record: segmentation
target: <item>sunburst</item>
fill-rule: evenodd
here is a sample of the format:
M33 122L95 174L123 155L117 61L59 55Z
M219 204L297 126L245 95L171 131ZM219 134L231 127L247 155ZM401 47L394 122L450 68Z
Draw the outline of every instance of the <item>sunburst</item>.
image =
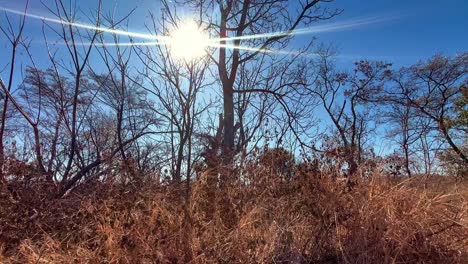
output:
M23 15L30 18L37 19L53 23L72 26L78 28L131 37L131 38L153 40L146 42L132 42L110 43L94 43L98 46L144 46L167 45L171 52L172 56L186 60L192 60L205 56L207 48L224 48L233 50L236 49L245 51L278 54L297 54L297 52L287 52L264 48L253 47L231 44L234 40L247 40L309 34L334 31L346 29L380 22L396 18L394 17L374 17L357 19L338 23L333 23L288 31L282 31L233 37L211 38L193 22L189 21L183 21L167 36L148 34L103 27L57 19L7 8L0 7L0 9L8 13L19 15Z
M171 32L167 44L171 54L175 58L182 59L186 61L192 61L200 58L206 55L207 48L210 46L211 41L207 33L202 30L196 23L190 20L179 23Z

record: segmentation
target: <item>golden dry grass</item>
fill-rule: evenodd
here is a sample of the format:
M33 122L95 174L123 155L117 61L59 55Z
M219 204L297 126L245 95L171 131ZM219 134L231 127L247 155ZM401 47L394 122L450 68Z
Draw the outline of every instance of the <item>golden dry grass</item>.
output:
M55 200L47 195L54 188L39 183L27 185L19 181L1 187L0 212L0 263L262 263L465 263L468 258L468 185L448 177L430 178L419 177L405 180L390 180L380 175L358 180L356 185L350 188L346 183L318 173L295 170L292 178L286 179L267 166L252 166L242 174L243 181L231 181L226 187L218 188L215 172L204 173L191 187L190 199L185 198L186 189L176 184L162 186L149 182L127 185L104 183L95 181L81 186L64 198ZM220 172L232 175L237 172Z

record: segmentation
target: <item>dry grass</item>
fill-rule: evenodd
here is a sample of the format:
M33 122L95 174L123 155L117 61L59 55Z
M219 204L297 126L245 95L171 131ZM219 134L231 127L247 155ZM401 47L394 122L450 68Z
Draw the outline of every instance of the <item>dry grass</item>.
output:
M276 170L269 167L251 164L242 175L243 181L231 181L228 186L218 188L215 171L205 173L192 186L190 199L184 199L186 190L177 184L162 186L149 182L127 185L93 182L85 184L63 199L52 199L47 194L53 192L53 187L38 183L12 182L0 188L0 263L184 263L190 261L194 263L461 263L468 258L468 185L449 178L416 178L409 180L392 180L376 175L367 180L361 179L351 189L345 182L312 172L295 171L293 177L286 179ZM233 172L221 172L230 176L240 174Z

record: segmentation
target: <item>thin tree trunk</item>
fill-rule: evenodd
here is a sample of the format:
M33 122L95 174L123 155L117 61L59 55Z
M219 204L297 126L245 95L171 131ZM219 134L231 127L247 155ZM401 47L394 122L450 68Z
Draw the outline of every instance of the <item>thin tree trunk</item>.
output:
M4 178L3 172L3 167L5 159L4 140L5 129L6 125L8 108L9 98L9 94L11 90L14 70L16 58L16 51L18 42L13 42L12 49L12 53L10 63L10 71L8 84L6 93L5 94L1 123L0 128L0 181ZM18 39L22 32L22 28L19 34ZM23 24L24 26L24 22L23 20ZM2 84L4 86L3 81ZM6 87L1 87L4 88Z
M51 145L51 150L50 159L48 163L47 170L47 178L46 178L50 183L53 179L52 177L53 175L53 167L54 161L56 157L57 151L57 144L60 131L60 129L62 118L60 115L57 115L57 121L55 127L54 136Z
M453 141L450 135L449 134L444 122L442 118L439 123L439 125L440 129L448 143L454 151L454 152L458 154L458 155L464 162L464 163L468 165L468 158L462 151Z
M409 178L410 177L412 176L412 175L409 164L409 151L408 147L409 148L406 140L405 139L404 147L405 163L405 168Z
M43 164L43 160L41 148L40 138L39 131L37 125L35 125L34 124L33 129L35 144L35 149L37 164L39 171L42 174L40 175L44 175L46 172L46 170Z

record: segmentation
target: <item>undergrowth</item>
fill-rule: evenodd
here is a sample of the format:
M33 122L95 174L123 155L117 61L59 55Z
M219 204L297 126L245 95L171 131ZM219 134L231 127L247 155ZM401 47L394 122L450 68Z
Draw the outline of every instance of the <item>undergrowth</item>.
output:
M229 170L205 170L192 183L172 183L162 184L144 180L124 183L88 180L63 198L52 197L57 187L38 181L13 180L0 186L0 263L263 263L462 263L468 259L468 185L447 177L416 177L409 179L392 179L379 175L357 179L352 182L314 171L303 170L297 167L287 171L279 171L272 165L250 164L243 171ZM221 185L218 178L232 179Z

